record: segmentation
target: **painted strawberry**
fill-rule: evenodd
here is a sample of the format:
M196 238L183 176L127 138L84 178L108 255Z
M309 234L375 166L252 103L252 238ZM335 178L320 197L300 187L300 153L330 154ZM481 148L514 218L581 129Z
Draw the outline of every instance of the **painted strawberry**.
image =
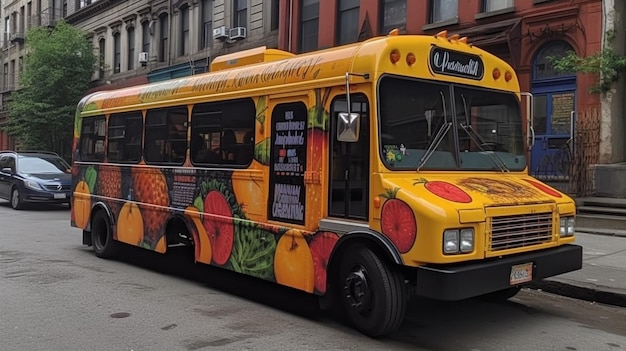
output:
M440 197L449 201L461 203L468 203L472 202L472 199L469 194L468 194L456 185L447 182L441 181L429 181L423 178L419 178L413 185L420 184L424 184L424 187L432 193Z
M417 225L414 213L410 206L402 200L395 198L400 188L386 189L385 193L379 195L387 199L383 205L381 211L381 230L396 246L401 254L409 251L413 245L415 241L417 233Z

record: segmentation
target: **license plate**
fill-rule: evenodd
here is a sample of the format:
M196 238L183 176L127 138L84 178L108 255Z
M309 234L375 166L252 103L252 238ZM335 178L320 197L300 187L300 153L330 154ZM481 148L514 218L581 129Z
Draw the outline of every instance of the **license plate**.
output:
M64 193L56 193L52 196L54 196L54 199L64 199L66 198L66 194Z
M522 283L531 281L532 279L533 263L531 262L523 264L516 265L511 267L510 280L510 285L516 285Z

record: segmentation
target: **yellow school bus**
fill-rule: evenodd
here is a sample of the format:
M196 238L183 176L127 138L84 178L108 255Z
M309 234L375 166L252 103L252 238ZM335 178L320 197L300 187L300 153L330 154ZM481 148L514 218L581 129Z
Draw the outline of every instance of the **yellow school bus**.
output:
M391 332L401 324L410 295L453 301L478 296L506 299L514 295L523 284L581 268L582 248L574 244L575 205L570 197L528 175L528 122L521 110L524 101L516 74L506 62L468 43L467 39L442 32L435 36L389 35L349 45L298 55L264 47L216 57L210 72L161 82L90 94L79 103L75 121L71 225L83 230L83 244L92 245L97 257L114 256L121 242L161 253L176 245L193 245L196 261L264 279L320 296L325 305L341 309L357 330L374 337Z

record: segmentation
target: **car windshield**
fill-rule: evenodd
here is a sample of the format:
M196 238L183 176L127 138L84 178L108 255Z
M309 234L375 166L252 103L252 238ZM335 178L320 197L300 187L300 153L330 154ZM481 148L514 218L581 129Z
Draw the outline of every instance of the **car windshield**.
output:
M514 94L456 85L386 76L381 79L379 86L379 98L381 157L386 166L392 170L495 170L500 171L523 170L526 166L523 138L523 127L518 99Z
M65 161L61 159L51 158L43 158L28 156L23 156L18 158L18 170L22 173L32 174L51 173L55 174L62 173L66 173L69 167Z

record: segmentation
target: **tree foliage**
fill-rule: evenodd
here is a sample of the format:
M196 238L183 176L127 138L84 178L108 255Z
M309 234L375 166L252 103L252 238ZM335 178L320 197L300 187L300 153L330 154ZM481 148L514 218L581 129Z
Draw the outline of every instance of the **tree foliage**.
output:
M614 41L615 36L614 32L610 31L606 33L606 41L607 45L601 50L592 55L584 57L579 57L574 51L568 51L564 57L549 57L549 58L555 69L560 72L570 72L589 73L596 74L597 78L595 84L590 87L589 92L597 94L603 94L610 90L613 83L617 81L626 68L626 57L619 54L614 51L613 47L608 45Z
M74 114L76 106L89 87L97 59L92 47L86 38L86 33L60 20L54 28L36 27L29 30L26 35L27 52L24 69L20 76L20 89L14 92L8 107L9 114L5 130L9 134L17 137L23 149L31 149L50 150L66 156L70 154L73 131Z

